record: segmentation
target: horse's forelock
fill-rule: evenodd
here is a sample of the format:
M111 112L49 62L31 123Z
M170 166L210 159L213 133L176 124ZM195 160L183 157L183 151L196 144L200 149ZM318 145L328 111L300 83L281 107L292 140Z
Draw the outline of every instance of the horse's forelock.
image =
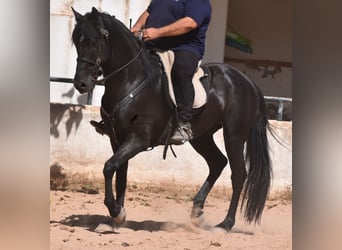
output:
M99 16L103 16L101 17L108 20L108 14L100 13L97 14L99 15L95 17L93 13L86 13L81 20L79 20L76 24L72 35L72 39L75 44L79 41L81 36L85 37L84 38L93 42L95 42L100 38L101 34L99 27Z

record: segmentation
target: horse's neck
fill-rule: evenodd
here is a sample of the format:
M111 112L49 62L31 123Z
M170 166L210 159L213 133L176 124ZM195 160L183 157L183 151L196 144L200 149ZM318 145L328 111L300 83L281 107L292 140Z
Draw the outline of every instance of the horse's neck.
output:
M110 60L108 73L112 72L127 64L138 54L140 47L138 43L134 39L131 35L132 34L127 34L127 31L122 27L117 27L115 32L114 30L114 35L111 41L111 60ZM131 63L132 64L137 63L138 60L134 60L136 61ZM127 65L130 66L132 65Z
M143 81L145 77L141 54L139 56L138 54L141 48L138 43L127 34L123 34L117 31L116 39L112 41L112 53L110 62L104 70L105 76L108 75L124 66L124 68L111 77L106 81L105 88L105 92L102 99L102 104L108 112L114 108L117 103L128 95L139 83Z

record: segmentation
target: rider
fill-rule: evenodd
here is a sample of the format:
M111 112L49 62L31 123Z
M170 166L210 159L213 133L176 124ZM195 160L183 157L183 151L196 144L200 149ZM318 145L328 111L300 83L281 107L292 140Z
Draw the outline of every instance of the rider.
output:
M192 139L191 126L189 122L192 118L192 108L194 97L194 91L192 83L192 79L200 61L204 56L206 32L208 28L211 16L211 7L210 0L152 0L147 8L141 15L131 29L133 33L142 31L144 41L147 47L162 50L172 50L175 55L174 63L171 72L171 74L177 107L179 123L179 127L171 140L182 141L184 142Z

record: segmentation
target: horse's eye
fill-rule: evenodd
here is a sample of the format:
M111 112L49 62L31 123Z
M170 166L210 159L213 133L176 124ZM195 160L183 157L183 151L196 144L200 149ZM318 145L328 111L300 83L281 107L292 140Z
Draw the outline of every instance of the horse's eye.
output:
M85 39L84 35L83 37L82 35L79 40L79 42L83 42Z

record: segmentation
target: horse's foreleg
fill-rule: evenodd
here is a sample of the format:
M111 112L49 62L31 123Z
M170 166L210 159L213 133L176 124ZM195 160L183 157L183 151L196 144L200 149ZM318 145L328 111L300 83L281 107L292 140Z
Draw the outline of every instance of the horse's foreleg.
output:
M118 169L116 173L116 192L117 204L120 206L124 207L124 202L126 189L127 181L127 175L128 161L118 168Z
M108 209L111 217L113 218L114 222L118 225L122 224L125 221L126 215L124 208L124 198L126 189L127 175L127 171L128 163L127 161L123 164L116 168L115 165L111 165L110 160L106 162L103 172L105 179L105 198L104 203ZM116 186L117 200L115 200L113 193L112 187L112 183L113 175L116 170Z
M105 196L104 203L108 209L111 217L113 218L117 217L120 212L121 208L119 205L118 207L116 201L114 198L112 186L112 181L114 173L118 168L120 166L116 165L115 166L115 161L114 156L106 162L103 171L103 173L105 181Z
M143 145L134 140L128 140L120 146L116 151L114 155L105 163L103 171L105 182L105 196L104 203L108 209L110 215L114 220L118 224L122 224L125 220L125 212L123 208L125 191L126 187L127 178L127 174L128 160L146 148ZM115 200L113 193L112 185L113 175L117 171L116 181L117 195L117 200Z
M120 166L116 172L116 190L117 206L121 207L121 210L119 214L115 217L114 218L115 223L120 225L121 224L125 221L126 217L126 213L124 207L124 202L126 189L127 183L127 174L128 162L127 162Z
M196 225L200 225L203 219L202 213L203 215L203 209L206 198L227 163L227 159L221 152L216 145L213 139L212 135L206 135L191 141L191 144L196 151L203 156L207 163L209 167L209 174L206 180L199 191L195 197L193 202L193 206L191 214L192 222Z

